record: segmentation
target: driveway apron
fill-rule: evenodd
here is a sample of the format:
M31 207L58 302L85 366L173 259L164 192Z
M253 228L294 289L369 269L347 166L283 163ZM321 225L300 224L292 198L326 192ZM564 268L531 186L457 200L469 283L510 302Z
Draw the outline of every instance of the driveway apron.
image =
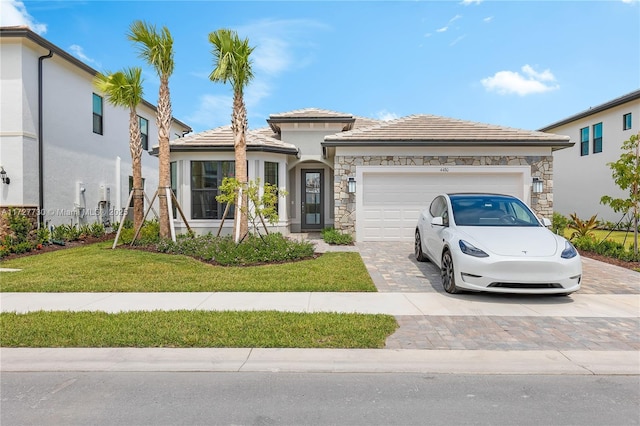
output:
M617 351L640 350L640 316L633 318L601 317L545 316L528 317L509 315L509 306L529 304L537 308L561 303L574 304L573 296L564 297L541 295L510 295L479 293L464 293L457 295L448 295L444 292L438 268L430 262L418 262L414 259L412 242L363 242L355 244L379 292L416 292L446 295L456 302L465 301L478 304L488 303L501 305L500 313L495 315L442 315L396 316L400 328L385 342L388 349L454 349L477 350L582 350ZM577 294L610 295L627 294L640 295L640 273L583 257L583 277L582 288Z

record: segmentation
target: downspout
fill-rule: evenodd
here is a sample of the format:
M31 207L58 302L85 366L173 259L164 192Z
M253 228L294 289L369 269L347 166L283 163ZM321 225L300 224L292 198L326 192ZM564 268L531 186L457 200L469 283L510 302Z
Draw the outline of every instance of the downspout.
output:
M44 150L43 137L43 71L42 73L44 59L52 58L54 52L50 49L48 55L40 56L38 64L38 159L39 181L39 195L38 218L38 228L43 227L44 191L44 177L43 150Z

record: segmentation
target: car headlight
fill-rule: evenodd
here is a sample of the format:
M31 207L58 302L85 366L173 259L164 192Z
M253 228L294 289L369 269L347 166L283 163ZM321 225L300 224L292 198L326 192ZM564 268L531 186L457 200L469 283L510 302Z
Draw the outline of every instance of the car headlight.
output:
M489 255L485 252L482 250L477 248L471 244L463 240L459 240L459 246L462 252L468 255L476 257L488 257Z
M561 257L565 259L570 259L576 256L577 256L578 253L574 246L568 241L565 241L565 247L561 254Z

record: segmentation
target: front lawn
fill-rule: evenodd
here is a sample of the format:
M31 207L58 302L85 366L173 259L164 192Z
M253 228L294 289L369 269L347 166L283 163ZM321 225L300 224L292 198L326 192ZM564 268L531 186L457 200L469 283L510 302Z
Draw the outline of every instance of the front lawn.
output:
M234 292L326 292L377 291L358 253L348 252L326 253L314 259L286 263L257 266L237 267L214 266L183 255L171 255L124 248L111 249L111 242L106 242L14 259L0 262L0 267L23 269L19 272L1 273L0 291L5 292L211 292L215 291Z
M398 325L393 316L384 315L320 313L299 313L264 311L241 312L177 311L141 311L113 314L98 312L36 312L24 314L8 313L0 314L0 347L160 347L183 348L203 347L282 348L383 348L387 337L397 329Z

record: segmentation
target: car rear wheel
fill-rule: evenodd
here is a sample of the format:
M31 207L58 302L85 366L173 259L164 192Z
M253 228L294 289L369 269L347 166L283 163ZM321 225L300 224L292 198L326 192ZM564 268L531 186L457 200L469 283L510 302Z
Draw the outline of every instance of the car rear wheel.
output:
M424 262L428 260L426 256L424 254L422 250L420 232L416 229L415 236L415 244L414 248L415 256L416 260L420 262Z
M455 283L455 274L453 260L450 252L448 250L443 253L442 257L441 268L441 275L443 283L443 286L446 292L452 294L459 293L460 291L457 287Z

